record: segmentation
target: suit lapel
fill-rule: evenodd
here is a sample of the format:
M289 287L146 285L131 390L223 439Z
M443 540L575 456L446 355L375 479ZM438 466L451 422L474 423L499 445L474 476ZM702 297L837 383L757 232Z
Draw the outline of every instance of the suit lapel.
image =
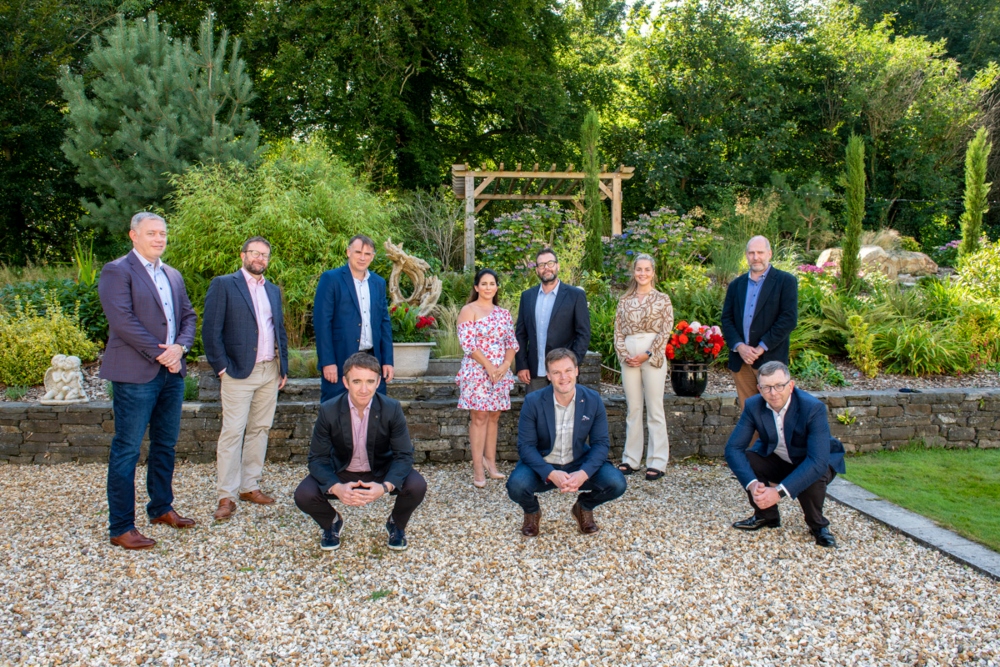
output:
M577 446L578 436L581 436L583 432L583 418L585 415L585 399L578 390L574 399L576 403L575 408L573 434L572 439L574 460L579 459L582 452L577 451Z
M738 332L742 335L744 328L743 318L749 282L749 274L745 274L737 279L736 290L736 303L733 310ZM746 344L750 341L744 341Z
M547 333L547 340L551 340L553 327L556 323L556 314L561 306L568 297L568 290L565 285L560 282L559 288L550 314L549 325Z
M773 413L765 400L762 404L762 422L764 434L766 434L767 440L766 455L770 455L776 447L778 442L777 430Z
M249 308L254 319L256 320L256 312L251 294L250 293L246 280L241 271L237 271L233 276L237 289L243 297Z
M555 417L553 392L548 390L548 396L542 400L542 408L544 412L546 422L550 437L550 452L555 445L556 435Z
M280 321L282 304L280 289L275 285L269 281L265 281L266 292L271 306L272 316L272 320L276 323Z
M141 261L136 256L134 251L129 251L127 256L130 267L134 275L138 276L141 283L145 284L158 305L162 303L158 291L152 278ZM160 307L162 311L162 304Z
M753 319L754 321L761 317L764 309L762 305L766 304L771 292L773 291L777 277L773 265L769 270L768 274L760 288L757 299ZM745 301L745 293L744 295L744 303Z
M359 316L361 315L360 305L354 281L353 275L350 270L349 266L345 265L342 274L342 280L343 280L357 312Z
M374 458L374 445L377 435L379 426L381 422L382 402L377 393L373 397L370 406L366 440L366 446L369 463L369 467L374 470L373 464Z
M525 302L525 311L524 315L529 341L537 339L535 312L539 287L536 287L528 290Z
M353 437L352 416L350 410L350 398L345 392L340 411L341 430L342 437L348 452L348 465L353 452L354 444Z
M798 401L793 388L793 390L788 409L785 414L783 424L783 428L785 439L786 450L791 450L791 440L797 417L797 405Z

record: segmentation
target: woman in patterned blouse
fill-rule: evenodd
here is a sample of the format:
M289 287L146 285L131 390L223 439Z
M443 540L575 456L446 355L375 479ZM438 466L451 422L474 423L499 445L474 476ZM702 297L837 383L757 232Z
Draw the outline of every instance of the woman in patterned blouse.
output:
M665 355L665 348L673 326L672 304L668 296L655 290L655 261L649 254L640 254L634 260L632 270L633 276L617 307L614 330L615 349L622 369L622 381L627 403L626 441L620 470L628 476L638 469L643 449L643 404L645 400L649 438L646 463L646 480L656 480L663 476L669 456L669 444L664 411L664 388L668 365Z

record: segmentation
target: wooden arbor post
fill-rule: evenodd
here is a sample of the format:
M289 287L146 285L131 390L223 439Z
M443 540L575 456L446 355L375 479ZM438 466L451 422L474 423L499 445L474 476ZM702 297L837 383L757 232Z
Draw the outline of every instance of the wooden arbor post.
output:
M473 270L475 265L475 215L492 201L571 201L578 210L583 210L583 181L586 174L573 170L574 165L569 165L565 171L556 171L556 165L552 164L548 171L540 171L537 163L529 170L522 170L520 162L514 170L505 170L502 162L497 170L480 169L474 170L463 164L452 165L452 186L456 197L465 201L465 245L464 270ZM621 190L622 181L631 179L635 168L620 165L614 172L608 172L606 165L599 175L600 199L611 199L612 235L622 234ZM480 179L480 184L476 186L476 179Z

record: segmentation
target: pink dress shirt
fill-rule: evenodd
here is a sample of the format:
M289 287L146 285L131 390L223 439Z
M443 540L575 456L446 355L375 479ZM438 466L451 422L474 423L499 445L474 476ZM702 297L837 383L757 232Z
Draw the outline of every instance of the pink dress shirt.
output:
M346 469L350 472L371 472L370 464L367 453L367 434L371 402L364 408L363 414L359 412L353 402L348 399L351 417L353 436L353 453L350 463Z
M256 363L273 360L275 356L275 338L272 309L266 292L264 276L255 277L244 268L240 268L246 280L254 306L255 315L258 326L258 335Z

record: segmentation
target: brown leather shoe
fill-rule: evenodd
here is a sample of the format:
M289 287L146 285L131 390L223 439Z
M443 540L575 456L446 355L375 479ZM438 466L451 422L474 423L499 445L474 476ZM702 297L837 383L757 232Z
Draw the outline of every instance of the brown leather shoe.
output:
M274 504L274 500L257 489L249 492L244 492L239 494L240 500L253 502L253 503L264 505Z
M171 510L166 513L156 518L151 521L152 524L163 524L171 526L175 528L181 529L193 527L196 523L195 520L182 517L173 510Z
M578 501L571 507L571 513L576 520L581 533L586 534L592 534L598 532L599 528L594 520L592 511L583 510Z
M525 513L523 523L521 528L521 532L524 536L531 537L538 537L541 513L540 511L535 513Z
M224 498L219 501L218 508L213 515L213 519L216 521L225 521L229 519L236 508L236 504L230 498Z
M136 550L152 548L156 544L155 540L145 537L135 529L133 529L123 534L109 539L113 545L119 546L131 550Z

